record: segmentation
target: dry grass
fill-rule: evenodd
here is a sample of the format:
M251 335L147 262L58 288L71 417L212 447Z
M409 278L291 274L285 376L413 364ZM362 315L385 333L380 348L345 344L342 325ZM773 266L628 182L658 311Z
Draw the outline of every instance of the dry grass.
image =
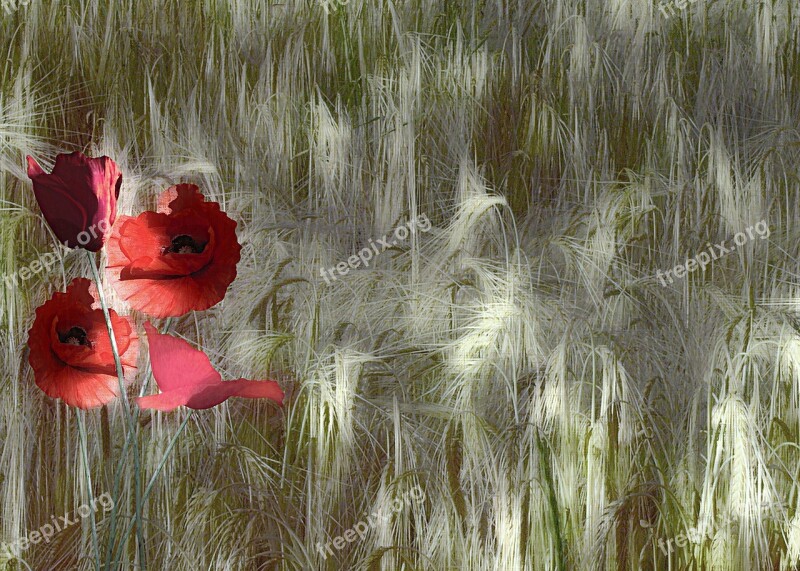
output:
M153 205L157 192L174 182L196 182L238 221L243 261L225 302L209 311L173 321L170 331L200 343L227 377L277 375L291 396L283 412L261 403L233 402L192 416L145 508L147 569L307 570L794 569L800 564L798 485L800 426L800 324L797 301L800 138L800 19L791 1L697 2L667 21L646 0L434 1L353 0L327 11L313 0L197 2L35 0L0 19L0 273L15 271L55 245L38 213L23 167L26 152L45 158L76 149L113 156L125 174L120 210L128 215ZM35 389L24 346L35 308L75 275L90 275L84 255L72 251L53 273L38 275L0 297L0 540L10 541L83 503L86 493L74 413ZM89 529L76 526L8 563L0 554L0 569L94 569ZM111 442L102 442L100 411L86 414L95 495L110 489L125 433L124 414L116 403L110 407ZM770 240L756 240L665 288L654 276L764 218L770 224ZM434 226L328 285L319 273L422 213ZM138 444L148 479L186 413L143 415ZM325 560L317 549L417 485L426 493ZM123 479L122 514L133 515L131 461ZM141 567L132 538L121 549L120 569ZM693 529L701 540L674 542ZM108 525L100 521L100 542L108 542Z

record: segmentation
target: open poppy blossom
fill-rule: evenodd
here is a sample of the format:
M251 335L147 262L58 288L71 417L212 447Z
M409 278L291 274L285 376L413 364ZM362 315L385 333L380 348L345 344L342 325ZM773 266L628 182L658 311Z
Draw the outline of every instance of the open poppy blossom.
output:
M69 285L65 293L55 293L52 298L37 309L34 322L28 333L29 359L37 386L51 398L60 398L68 405L84 409L100 407L119 395L119 385L108 331L102 309L94 307L96 301L90 280L78 278ZM109 310L113 329L124 371L135 369L138 352L138 338L129 318L119 316L114 310Z
M255 399L270 399L282 406L284 393L276 381L254 381L241 378L233 381L223 381L220 374L214 369L205 353L194 348L185 341L169 335L159 333L154 326L148 322L144 324L147 334L152 372L161 393L138 398L137 402L140 408L164 411L171 411L180 406L186 406L193 409L206 409L220 404L231 397L241 397Z
M58 155L52 173L46 173L33 157L27 156L27 173L33 184L34 194L45 219L59 240L71 248L82 248L95 252L102 248L116 217L116 206L122 182L122 175L116 163L108 157L90 158L79 152Z
M206 201L195 184L179 184L166 190L159 199L159 212L147 211L135 218L121 216L109 240L107 272L117 293L135 309L159 318L184 315L190 311L208 309L223 299L228 287L236 277L236 266L240 258L241 247L236 236L236 222L222 212L218 203Z

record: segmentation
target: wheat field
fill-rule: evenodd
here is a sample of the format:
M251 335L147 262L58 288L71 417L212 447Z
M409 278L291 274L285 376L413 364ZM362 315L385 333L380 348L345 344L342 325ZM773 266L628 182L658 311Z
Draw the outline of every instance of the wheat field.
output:
M661 2L646 0L186 0L3 0L0 10L0 499L0 570L606 570L788 570L800 568L800 226L800 4L792 0ZM34 383L25 345L36 308L76 277L92 275L84 252L60 248L40 214L24 167L27 154L50 166L57 152L112 156L124 173L118 211L129 216L154 207L158 194L173 183L195 183L236 221L242 253L237 275L222 304L166 323L170 333L202 347L225 377L276 378L286 392L285 406L237 399L205 411L136 412L136 442L126 447L126 417L120 400L100 410L78 411L44 395ZM8 547L67 513L75 523L24 550ZM84 518L80 507L104 494L114 498L119 522L113 529L104 503ZM136 486L154 481L135 533L123 533L136 517ZM49 251L59 254L54 267L11 280ZM141 352L133 396L149 379L146 350ZM379 251L378 242L405 225L407 237ZM345 264L370 244L377 245L368 263ZM108 301L123 313L126 307L107 286Z

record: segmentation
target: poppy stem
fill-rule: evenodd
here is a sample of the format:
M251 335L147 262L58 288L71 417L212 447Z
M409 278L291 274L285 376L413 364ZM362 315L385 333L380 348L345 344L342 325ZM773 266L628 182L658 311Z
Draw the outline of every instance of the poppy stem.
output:
M123 370L108 308L104 295L102 282L94 254L87 250L87 254L94 279L97 287L99 303L103 312L109 337L119 384L119 390L127 422L127 428L126 443L130 441L133 447L134 461L135 501L135 518L133 523L136 525L139 560L139 569L146 569L146 556L142 525L142 507L140 465L138 439L131 409L126 390ZM110 536L109 541L113 543L114 538Z
M195 410L190 410L170 441L156 469L148 483L143 495L143 501L146 501L154 486L174 447L183 431L187 425ZM125 543L131 532L134 524L132 521L123 536L120 548ZM114 559L114 564L118 564L118 557L115 550Z
M86 431L83 418L83 412L76 409L76 415L79 434L80 445L82 460L84 465L87 491L87 504L90 508L90 518L92 542L95 554L95 567L96 571L100 571L100 555L95 514L95 504L90 466L88 456Z
M104 568L107 571L109 570L110 562L115 545L115 536L117 520L117 510L119 503L120 490L122 473L130 444L131 440L126 435L125 443L118 462L114 477L113 497L115 500L110 517L111 523L110 525L109 540L107 544Z
M110 462L111 454L111 441L110 424L108 406L104 405L101 410L101 436L102 440L103 462L104 466ZM108 476L108 472L104 470L106 480Z
M114 541L117 524L117 507L119 502L115 502L110 517L111 520L109 537L112 539L108 542L106 551L104 567L106 571L110 570L112 557L116 564L116 546ZM130 438L126 438L123 449L115 472L113 493L115 498L118 497L121 481L122 471L124 467L124 462L131 442ZM152 369L150 368L142 385L139 396L145 396L149 382L152 376ZM134 424L138 423L140 410L137 406L133 413L134 417ZM163 329L168 330L172 322L172 318L168 318L165 322ZM131 532L125 534L125 541Z

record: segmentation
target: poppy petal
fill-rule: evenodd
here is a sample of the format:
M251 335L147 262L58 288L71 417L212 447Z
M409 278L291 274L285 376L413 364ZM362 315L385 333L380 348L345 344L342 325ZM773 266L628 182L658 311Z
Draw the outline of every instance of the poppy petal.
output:
M36 310L34 322L28 333L29 362L33 370L36 384L49 396L62 399L68 405L83 408L91 408L103 405L119 395L119 386L109 337L102 310L95 307L94 288L88 279L80 278L73 281L64 293L57 293ZM134 371L138 352L138 338L129 319L118 315L110 309L112 326L117 342L124 373L128 380Z
M232 385L231 390L231 396L255 399L269 399L274 401L279 405L283 405L284 392L276 381L268 380L263 380L257 381L240 378L233 381L228 381L223 384L228 385Z
M48 368L40 372L36 379L37 385L43 392L52 398L60 398L66 405L85 409L96 408L104 405L119 396L119 383L116 375L106 375L85 371L65 365Z
M188 388L184 388L148 396L140 397L136 399L137 405L143 409L151 409L166 412L172 411L180 406L185 406L192 394L192 390Z
M194 409L206 409L217 405L234 396L257 399L264 398L270 399L282 406L284 394L276 381L253 381L241 378L233 381L223 382L218 372L214 369L205 353L194 348L185 341L169 335L159 333L150 322L146 322L145 327L147 334L153 375L160 390L160 394L140 398L136 401L140 407L166 411L173 410L179 406L187 406Z
M151 365L154 377L159 388L164 392L200 384L222 383L221 377L211 364L209 359L205 353L194 348L186 341L170 335L160 333L149 321L144 324L148 340Z
M241 256L241 248L236 235L236 223L221 211L218 203L206 202L196 185L182 184L168 188L160 197L160 212L145 212L135 218L121 217L108 242L109 261L107 272L118 294L133 308L159 318L183 315L191 311L205 310L219 303L224 297L230 284L236 278L236 266Z

